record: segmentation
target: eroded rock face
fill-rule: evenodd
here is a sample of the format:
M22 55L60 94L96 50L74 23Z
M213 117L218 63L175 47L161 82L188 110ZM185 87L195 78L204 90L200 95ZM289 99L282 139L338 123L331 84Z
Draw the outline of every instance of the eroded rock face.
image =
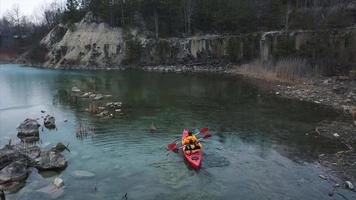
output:
M20 160L22 161L17 161L12 163L4 168L0 171L0 184L3 184L11 182L20 181L26 179L29 173L27 167L26 160Z
M40 124L36 121L38 120L32 119L27 119L17 127L18 135L17 135L20 139L28 137L39 137L39 130Z
M54 129L56 128L55 119L53 116L47 115L44 119L44 126L49 129Z
M62 170L66 168L68 163L67 162L62 154L56 152L50 151L52 150L48 150L46 151L42 151L39 158L35 160L37 161L36 162L35 167L40 170Z

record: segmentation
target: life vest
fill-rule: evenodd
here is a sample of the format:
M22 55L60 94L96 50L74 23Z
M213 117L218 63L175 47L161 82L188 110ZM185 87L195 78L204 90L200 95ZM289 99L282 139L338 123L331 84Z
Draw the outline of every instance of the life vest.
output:
M196 137L197 136L192 135L194 136L187 136L184 140L184 145L186 145L192 143L196 143L198 141Z

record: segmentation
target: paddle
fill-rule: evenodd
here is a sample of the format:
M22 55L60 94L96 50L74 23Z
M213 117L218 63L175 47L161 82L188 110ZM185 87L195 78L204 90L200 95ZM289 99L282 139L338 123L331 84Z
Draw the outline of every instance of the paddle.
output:
M198 139L198 143L199 142L203 140L208 139L213 136L210 134L205 135L203 138ZM183 148L187 145L183 145L179 147L179 149Z
M177 148L177 143L178 143L177 141L181 138L176 139L173 143L167 145L168 150L173 150ZM194 136L198 135L199 134L204 134L210 130L206 127L205 127L201 129L201 131L200 129L198 133L194 134Z

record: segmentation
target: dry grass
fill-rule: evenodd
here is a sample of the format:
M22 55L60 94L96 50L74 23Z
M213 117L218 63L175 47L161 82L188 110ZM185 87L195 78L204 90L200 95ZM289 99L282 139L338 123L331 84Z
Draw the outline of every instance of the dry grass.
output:
M268 64L263 64L259 61L255 61L251 63L243 65L237 68L237 73L245 75L252 77L266 80L271 81L294 82L301 82L315 75L315 73L313 69L305 60L301 59L283 59L279 61L274 65Z

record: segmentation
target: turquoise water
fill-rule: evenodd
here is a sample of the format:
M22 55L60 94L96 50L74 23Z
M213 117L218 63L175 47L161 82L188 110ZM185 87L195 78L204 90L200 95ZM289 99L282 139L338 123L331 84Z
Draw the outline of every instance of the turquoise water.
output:
M325 174L317 163L317 156L322 153L332 152L336 145L324 140L314 140L305 134L321 120L337 118L336 114L324 108L305 103L282 99L267 94L240 78L217 75L190 75L135 72L59 71L29 68L16 65L0 65L0 146L6 144L10 138L16 139L16 126L28 117L41 119L41 110L56 117L58 130L41 130L39 145L48 148L58 142L69 144L71 152L65 154L69 161L68 168L60 173L39 173L34 169L24 187L14 193L6 195L8 199L122 199L126 193L128 199L235 199L344 199L339 195L328 197L332 184L319 178L319 174ZM166 145L179 137L183 128L202 127L209 126L213 137L204 142L204 156L201 170L195 171L189 168L180 154L166 151ZM126 104L125 115L114 119L100 119L83 111L89 104L88 100L73 99L69 92L74 85L85 91L96 91L100 93L113 95L113 101L121 101ZM42 191L57 175L65 181L65 188L61 191L50 195ZM76 130L80 122L96 129L95 133L83 138L76 138ZM84 170L93 173L95 177L79 178L72 174L77 170ZM356 198L355 193L341 189L337 191L350 199ZM152 134L149 129L152 122L158 127L158 131Z

